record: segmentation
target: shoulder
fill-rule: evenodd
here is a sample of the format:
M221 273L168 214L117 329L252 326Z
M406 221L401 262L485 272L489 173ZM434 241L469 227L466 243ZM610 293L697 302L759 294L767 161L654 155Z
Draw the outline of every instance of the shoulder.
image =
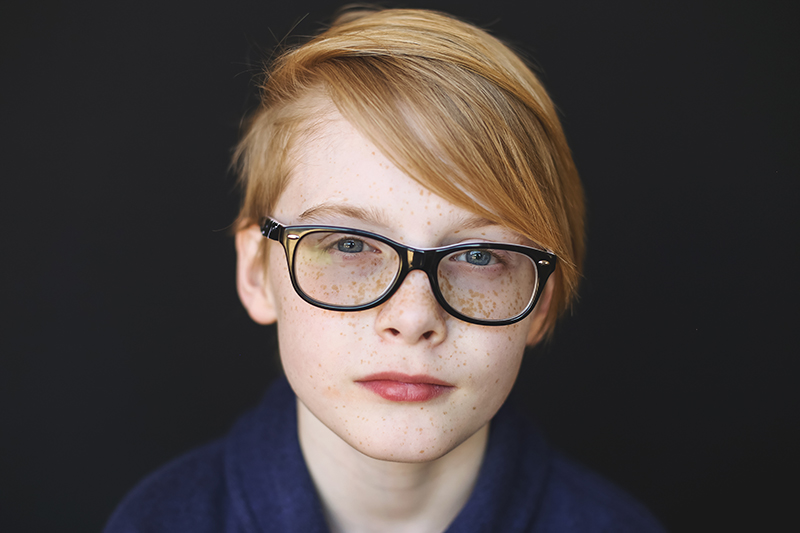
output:
M470 499L448 531L453 533L472 532L565 533L663 533L663 529L646 509L623 491L604 479L552 449L536 426L512 405L505 405L491 422L489 438L482 468Z
M108 522L104 533L241 533L245 531L286 530L293 524L304 524L303 531L319 531L324 523L312 482L305 466L297 438L295 397L285 379L278 379L269 387L259 405L242 415L223 438L196 449L162 467L139 483L121 503Z
M121 503L107 524L104 533L136 533L153 532L196 533L229 531L224 524L227 514L228 501L224 471L224 445L222 441L217 441L190 452L166 465L140 482Z
M556 452L551 452L551 456L546 483L543 491L538 526L534 531L558 531L562 533L572 532L663 533L664 529L646 508L618 487L595 473Z

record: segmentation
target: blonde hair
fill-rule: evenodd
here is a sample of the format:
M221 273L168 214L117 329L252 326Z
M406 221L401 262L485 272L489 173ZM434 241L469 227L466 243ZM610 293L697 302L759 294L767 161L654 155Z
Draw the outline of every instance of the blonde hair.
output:
M575 299L584 253L584 209L583 190L553 104L538 79L518 56L496 38L478 28L436 11L402 10L346 11L326 30L305 44L281 54L265 72L260 106L250 119L248 128L234 155L245 195L236 228L247 227L271 213L291 174L290 152L320 109L320 101L332 101L340 113L381 150L401 170L427 188L456 205L520 233L559 257L553 297L547 320L547 331Z

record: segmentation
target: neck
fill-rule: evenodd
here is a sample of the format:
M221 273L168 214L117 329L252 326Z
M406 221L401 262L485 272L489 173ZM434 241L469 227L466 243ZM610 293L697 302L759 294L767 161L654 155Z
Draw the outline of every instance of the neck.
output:
M401 463L374 459L356 450L322 423L298 399L298 429L301 449L324 508L329 527L333 533L392 532L440 532L445 530L465 504L475 484L486 447L488 435L488 424L447 454L435 460L417 463Z

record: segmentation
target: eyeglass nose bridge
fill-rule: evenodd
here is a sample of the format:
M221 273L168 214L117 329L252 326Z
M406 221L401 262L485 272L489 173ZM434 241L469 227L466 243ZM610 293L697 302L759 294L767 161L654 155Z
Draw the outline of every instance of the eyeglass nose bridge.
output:
M404 247L406 254L403 269L407 273L413 270L422 270L430 277L435 266L437 255L434 250L422 250L409 247Z
M419 269L426 271L430 269L430 264L434 258L432 254L424 250L420 250L408 247L406 249L406 263L408 271Z
M442 298L438 289L438 281L435 274L437 255L434 250L422 250L404 246L405 256L401 266L400 272L394 284L394 288L386 296L387 300L403 283L408 274L414 270L422 270L427 276L433 293L437 300L441 302Z

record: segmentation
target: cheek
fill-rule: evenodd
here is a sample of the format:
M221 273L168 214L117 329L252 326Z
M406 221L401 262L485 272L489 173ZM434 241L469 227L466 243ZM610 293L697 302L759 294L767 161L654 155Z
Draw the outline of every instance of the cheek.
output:
M301 300L282 308L278 321L279 348L282 364L290 381L297 382L301 381L311 384L321 381L326 383L331 377L332 363L341 362L347 354L342 352L345 347L342 342L336 342L336 337L341 335L342 322L332 324L318 316L311 306Z
M477 349L475 357L471 360L471 390L473 394L473 403L463 415L472 418L470 425L480 425L489 421L506 400L517 378L525 349L525 333L527 329L523 326L498 327L472 340Z
M343 377L348 375L355 364L364 359L373 359L374 355L358 349L364 342L368 327L355 321L350 313L331 312L312 306L297 296L290 284L276 293L280 302L278 309L278 333L280 357L287 378L300 398L310 406L333 399L340 399L343 393L341 386Z
M526 345L527 320L522 322L524 323L495 328L485 327L479 331L480 335L474 335L469 344L475 352L474 363L478 374L483 381L485 386L508 384L512 384L516 378Z

